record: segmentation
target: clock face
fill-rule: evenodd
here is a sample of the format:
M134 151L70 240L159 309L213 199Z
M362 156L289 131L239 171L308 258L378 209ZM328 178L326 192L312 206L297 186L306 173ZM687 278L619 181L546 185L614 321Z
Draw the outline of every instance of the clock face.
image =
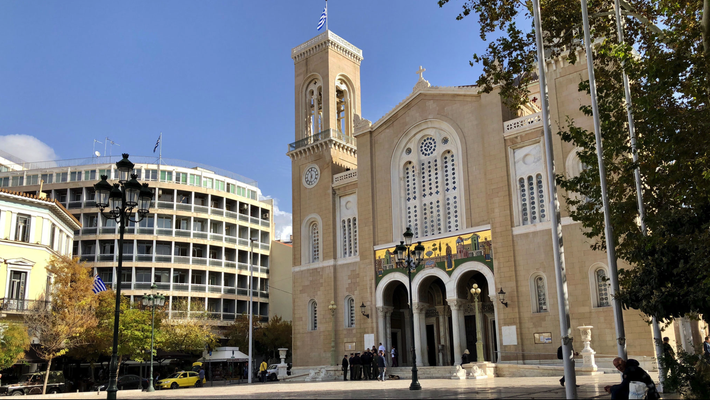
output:
M315 186L319 179L319 175L320 175L319 169L315 166L311 166L306 169L306 170L304 174L304 182L305 186L310 188L311 187Z

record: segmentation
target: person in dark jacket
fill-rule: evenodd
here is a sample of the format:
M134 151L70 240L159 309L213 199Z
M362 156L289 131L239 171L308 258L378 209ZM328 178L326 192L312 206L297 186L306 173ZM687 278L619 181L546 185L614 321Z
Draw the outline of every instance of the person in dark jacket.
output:
M468 364L469 362L469 354L470 354L468 349L465 349L464 353L462 355L461 365Z
M344 382L345 381L349 380L347 378L349 363L347 356L347 354L345 354L343 359L342 362L342 369L344 378Z
M372 370L371 379L376 380L374 379L379 379L379 373L378 360L379 356L373 345L373 348L371 360Z
M349 363L350 373L350 380L353 381L355 380L355 374L353 361L354 357L354 353L350 353Z
M609 385L604 388L607 393L610 393L613 400L629 398L629 386L631 381L637 381L645 383L649 389L647 393L647 399L655 399L659 398L654 382L646 371L641 368L639 362L634 359L623 360L622 358L618 357L613 360L614 367L622 373L623 379L621 383L617 385Z
M361 357L361 359L363 370L364 380L370 380L371 378L371 369L372 359L371 361L372 356L367 348Z
M361 359L360 354L361 353L357 352L356 353L351 364L354 368L355 372L355 380L361 380L362 367L362 363Z
M377 358L378 366L378 368L380 372L378 380L384 382L386 378L386 363L385 358L384 351L380 351L380 353Z

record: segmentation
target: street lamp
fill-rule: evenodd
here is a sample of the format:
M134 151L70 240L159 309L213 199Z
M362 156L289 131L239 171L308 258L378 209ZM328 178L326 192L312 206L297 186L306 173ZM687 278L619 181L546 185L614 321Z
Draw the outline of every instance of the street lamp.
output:
M474 305L475 309L476 327L477 338L476 339L476 362L484 362L483 354L482 327L480 313L480 308L479 299L481 290L475 282L470 290L473 297Z
M335 312L337 308L336 302L332 300L329 305L329 307L328 307L331 312L332 319L332 330L331 351L331 365L336 365L335 346Z
M414 248L413 255L410 247L414 235L409 226L403 234L405 240L396 246L395 255L397 262L404 262L407 269L409 284L409 298L410 320L410 327L412 331L412 336L414 339L414 324L413 320L414 316L413 311L412 288L411 271L416 269L423 258L423 254L425 249L420 241ZM421 390L421 386L418 381L416 361L416 343L412 344L412 357L413 361L412 370L412 381L409 388L411 390Z
M151 294L144 294L142 301L143 305L147 307L151 307L152 311L151 322L151 340L150 361L150 365L149 386L147 390L149 392L153 392L155 391L153 383L153 358L154 336L154 324L155 308L156 306L161 307L165 304L165 296L161 294L156 292L157 286L155 283L151 285Z
M126 224L130 221L137 223L144 219L148 212L153 195L147 184L141 185L137 180L137 175L132 174L134 164L128 160L128 154L124 153L123 159L116 163L119 176L118 182L112 185L107 182L108 177L105 175L101 176L101 181L94 185L96 202L101 214L107 219L111 219L117 221L119 225L119 251L116 283L116 302L114 320L113 344L109 380L109 386L107 390L107 400L115 400L117 395L118 341L122 277L123 243ZM136 208L136 215L133 219L133 213Z

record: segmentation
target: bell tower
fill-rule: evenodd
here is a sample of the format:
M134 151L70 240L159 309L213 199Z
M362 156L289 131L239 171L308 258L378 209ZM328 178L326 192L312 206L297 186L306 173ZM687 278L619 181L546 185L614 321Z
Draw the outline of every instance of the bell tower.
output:
M294 142L289 145L287 154L292 160L293 245L294 363L301 365L327 365L331 363L333 335L330 330L334 319L341 322L344 295L338 287L337 259L343 255L339 237L341 218L339 205L341 195L333 189L333 176L357 168L357 146L353 135L355 123L360 113L360 66L363 51L328 30L291 50L295 71L294 91L295 99ZM328 311L333 300L338 311Z

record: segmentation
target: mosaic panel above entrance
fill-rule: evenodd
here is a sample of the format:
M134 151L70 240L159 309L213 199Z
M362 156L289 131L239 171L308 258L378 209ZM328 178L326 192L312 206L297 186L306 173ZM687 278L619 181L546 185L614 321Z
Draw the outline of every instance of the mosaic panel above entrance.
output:
M491 235L490 229L476 232L456 235L422 242L425 249L424 258L412 276L425 269L432 268L438 268L444 271L450 276L459 265L471 261L475 261L485 264L493 271L493 259ZM395 272L407 273L403 263L397 263L395 259L395 248L375 250L375 275L377 285L386 274ZM412 251L415 244L413 242Z

